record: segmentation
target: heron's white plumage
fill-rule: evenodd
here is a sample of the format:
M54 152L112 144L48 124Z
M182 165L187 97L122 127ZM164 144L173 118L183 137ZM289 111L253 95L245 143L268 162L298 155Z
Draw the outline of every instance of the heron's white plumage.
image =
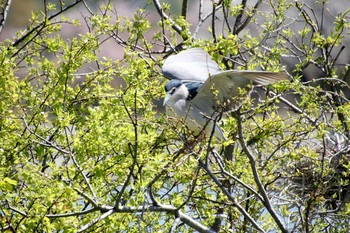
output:
M203 109L203 108L207 109L208 105L215 110L217 110L223 106L218 106L218 104L225 105L227 101L231 100L235 97L240 95L240 90L245 89L248 94L252 86L252 84L257 85L265 85L274 83L281 80L285 79L285 73L283 72L252 71L246 71L228 70L213 75L208 78L201 87L198 91L198 93L194 99L192 100L199 108Z
M242 71L234 70L222 71L216 62L212 60L209 54L200 48L192 48L171 56L166 59L162 68L163 73L167 78L178 80L167 84L167 95L163 103L167 106L167 114L174 116L173 112L190 130L196 133L203 131L209 136L213 130L214 124L222 110L227 110L227 107L232 105L231 101L234 97L239 96L240 89L246 89L248 94L252 84L257 85L265 85L274 83L281 80L285 80L286 76L284 72L250 71ZM184 85L185 81L200 82L200 86L197 90L196 95L190 97L186 86ZM221 129L215 123L214 136L220 140L225 140L225 137Z
M199 81L206 81L209 75L217 73L221 70L217 63L211 59L210 55L201 48L192 48L194 49L189 49L181 52L175 55L169 56L165 61L162 67L162 74L170 79L188 80Z
M168 92L164 101L164 105L166 105L166 111L169 116L181 119L176 121L178 126L184 124L188 127L188 129L196 133L203 131L208 135L211 135L214 125L214 121L209 119L217 116L216 114L208 115L208 111L203 111L190 101L187 99L189 94L188 90L184 84L180 85L182 86L177 87L175 92L171 96ZM221 140L226 140L224 135L221 129L217 125L215 126L214 135L215 137ZM214 111L211 112L214 113Z

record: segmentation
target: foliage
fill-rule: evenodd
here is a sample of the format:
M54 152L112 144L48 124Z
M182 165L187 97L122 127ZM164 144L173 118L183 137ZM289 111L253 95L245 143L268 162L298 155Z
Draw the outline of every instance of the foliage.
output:
M117 15L117 3L102 6L94 13L83 0L71 2L47 3L43 10L32 14L31 25L14 39L0 42L0 190L1 208L0 228L6 232L194 232L315 232L347 232L349 228L349 141L350 135L349 68L340 62L349 31L349 9L333 14L328 1L310 1L312 5L296 1L214 1L210 13L201 5L198 12L199 21L191 19L187 1L183 1L181 14L173 13L171 4L162 4L158 1L148 2L149 6L156 6L159 22L154 22L147 7L139 10L129 17ZM161 62L172 52L188 47L204 47L223 69L286 70L291 79L266 88L256 88L251 99L245 100L242 106L224 117L222 125L229 140L223 144L210 137L200 140L183 127L179 128L160 111L155 102L162 98L164 79L160 73ZM60 35L67 23L76 28L87 27L87 32L68 39ZM102 48L108 43L109 49L123 48L123 59L115 60L102 54ZM84 6L84 21L66 18L66 10ZM1 11L6 13L1 23L2 30L11 1L1 1ZM310 76L306 69L312 66L322 73L321 77Z

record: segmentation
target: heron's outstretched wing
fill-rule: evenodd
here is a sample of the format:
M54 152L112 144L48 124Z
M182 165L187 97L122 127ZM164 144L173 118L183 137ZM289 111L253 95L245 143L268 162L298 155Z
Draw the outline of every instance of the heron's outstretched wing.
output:
M188 80L203 81L207 80L209 76L217 73L221 70L217 63L211 59L210 55L201 48L193 48L181 52L175 55L169 56L165 61L162 68L162 72L164 76L170 79Z
M286 73L282 72L254 71L242 71L231 70L227 71L220 72L209 77L199 89L197 95L193 98L192 103L196 106L202 110L206 110L206 113L211 115L215 109L219 108L218 104L227 104L227 102L232 100L236 96L240 96L240 90L244 90L244 88L247 92L251 88L250 84L257 85L263 85L272 84L278 81L287 79ZM232 103L229 104L232 106Z

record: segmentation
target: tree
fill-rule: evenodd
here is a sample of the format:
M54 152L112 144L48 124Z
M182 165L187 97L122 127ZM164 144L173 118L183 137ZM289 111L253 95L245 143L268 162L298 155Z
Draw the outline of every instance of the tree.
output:
M349 169L350 137L349 66L345 58L349 29L349 9L335 10L337 6L327 1L305 2L280 0L276 1L195 1L194 6L183 0L180 12L174 12L173 5L156 0L146 1L147 7L141 8L130 17L118 16L118 2L108 2L103 5L82 0L68 1L60 0L57 4L45 1L43 10L32 14L31 25L14 39L1 42L0 64L0 162L1 230L7 232L264 232L347 232L349 228ZM199 139L184 127L178 127L159 112L155 103L162 98L164 78L159 71L165 57L186 47L201 47L207 50L223 69L286 70L291 79L265 88L255 88L252 97L224 117L222 127L230 140L221 143L209 136ZM65 24L87 28L87 32L68 39L62 37L61 33ZM112 49L123 48L123 59L114 60L101 54L101 48L107 44ZM0 23L0 32L6 23L11 0L1 1L2 19ZM84 21L65 17L66 11L81 7ZM119 88L114 84L117 79L123 81ZM317 76L308 72L311 68L317 71Z

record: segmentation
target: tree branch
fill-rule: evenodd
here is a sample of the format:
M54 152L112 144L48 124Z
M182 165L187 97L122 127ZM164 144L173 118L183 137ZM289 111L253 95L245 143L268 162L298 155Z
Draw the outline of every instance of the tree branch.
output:
M254 6L252 11L250 15L244 20L245 21L241 23L241 21L238 22L240 25L236 24L238 25L235 24L235 27L233 31L234 34L238 34L248 25L252 18L255 14L257 10L257 9L262 2L262 0L258 0ZM244 3L247 0L243 0ZM243 10L242 13L243 15ZM235 22L237 23L237 21Z
M203 17L202 18L203 12L202 13L203 4L203 0L200 0L199 12L199 16L198 23L196 27L195 32L193 34L193 38L195 39L199 31L199 30L205 21L212 16L213 12L214 11L211 11L208 13ZM223 7L223 4L222 4L218 6L216 6L215 11L217 11Z
M95 219L91 222L87 224L82 227L77 231L78 233L83 232L89 228L93 226L100 221L106 218L115 212L114 211L113 209L112 209L108 211L97 218Z
M61 214L47 214L46 217L54 219L57 218L64 218L68 217L84 215L95 211L97 211L100 209L92 208L90 209L78 212L74 212Z
M99 207L94 210L100 210L106 211L105 213L79 229L78 232L82 232L88 229L93 226L100 221L108 217L114 213L133 213L156 212L164 212L175 215L177 218L197 231L201 233L216 233L207 227L198 222L187 215L180 211L175 207L171 205L166 205L158 204L158 206L151 205L149 206L138 206L134 207L134 206L130 207L124 206L116 208L110 207Z
M3 16L1 20L0 21L0 35L2 31L4 26L5 25L9 10L12 0L8 0L4 3L3 12L0 13Z
M13 207L9 205L8 204L8 209L9 209L15 212L16 213L17 213L23 216L24 217L28 217L27 213L25 213L25 212Z
M172 225L171 229L170 229L169 233L175 233L176 231L177 226L181 223L181 219L180 218L176 218L173 224Z
M261 232L265 232L259 225L249 214L235 199L229 192L222 184L218 179L209 169L201 159L199 157L198 161L201 166L222 191L229 199L233 204L249 221L257 230Z
M84 0L76 0L76 1L57 12L52 15L48 16L47 19L39 24L28 31L21 37L15 41L14 42L12 45L14 47L15 47L23 41L35 31L44 26L45 26L46 22L46 20L51 20L52 19L63 13L68 10L72 8Z
M159 15L160 15L162 19L169 20L169 21L171 24L173 29L180 35L182 34L182 28L173 21L164 11L159 1L160 0L153 0L153 2Z
M83 192L76 188L73 189L78 193L78 194L82 196L86 199L87 199L90 204L95 208L98 208L98 204L95 200L91 198Z
M234 34L238 34L238 28L241 26L242 22L241 23L244 12L244 10L246 7L247 0L242 0L241 4L239 4L243 7L242 8L241 12L236 16L236 19L234 24L233 29Z
M262 196L253 188L247 184L242 181L238 178L230 173L226 171L222 163L217 160L217 162L219 166L222 173L230 178L234 180L240 184L245 188L250 191L255 195L262 201L264 200ZM214 152L214 156L215 155L218 153Z
M188 0L183 0L181 14L184 18L185 19L186 19L187 9L188 4Z
M224 215L224 208L220 207L217 211L215 218L215 220L211 228L213 231L218 232L220 231L221 226L223 219L224 219L228 216Z
M216 7L217 5L213 0L212 5L212 17L211 26L212 34L214 41L215 44L217 41L216 31L215 26L215 21L216 15L215 16L216 11Z
M67 141L67 145L69 149L69 154L74 164L77 168L80 174L83 176L84 180L90 191L93 196L94 202L97 198L93 188L89 181L89 180L85 174L84 174L83 170L80 166L76 159L74 154L71 149L68 137L67 128L65 128L66 139Z
M286 233L288 232L287 230L278 216L278 215L275 211L270 201L265 189L260 179L256 165L256 162L253 155L251 153L248 148L243 134L242 117L239 111L237 115L238 133L239 137L238 137L243 150L247 156L250 162L250 164L254 178L255 182L257 185L260 193L264 200L263 203L274 220L279 227L282 232Z
M198 222L182 212L178 208L171 205L164 205L156 202L156 205L140 206L135 207L121 206L114 207L108 206L101 206L88 196L79 190L75 189L75 190L92 204L93 208L85 211L74 213L70 213L54 215L49 215L46 217L55 218L73 216L79 215L83 213L88 213L96 211L106 212L105 213L82 227L80 229L78 232L82 232L93 226L100 221L114 213L135 213L156 212L164 212L172 214L178 218L186 224L199 232L204 233L214 233L214 231Z
M233 204L247 219L257 230L261 232L265 232L259 225L249 214L235 199L219 180L212 172L199 156L194 152L192 148L186 140L181 136L180 132L176 131L180 136L181 139L184 143L186 147L192 154L196 156L199 163L199 164L211 178L214 182L221 190Z

